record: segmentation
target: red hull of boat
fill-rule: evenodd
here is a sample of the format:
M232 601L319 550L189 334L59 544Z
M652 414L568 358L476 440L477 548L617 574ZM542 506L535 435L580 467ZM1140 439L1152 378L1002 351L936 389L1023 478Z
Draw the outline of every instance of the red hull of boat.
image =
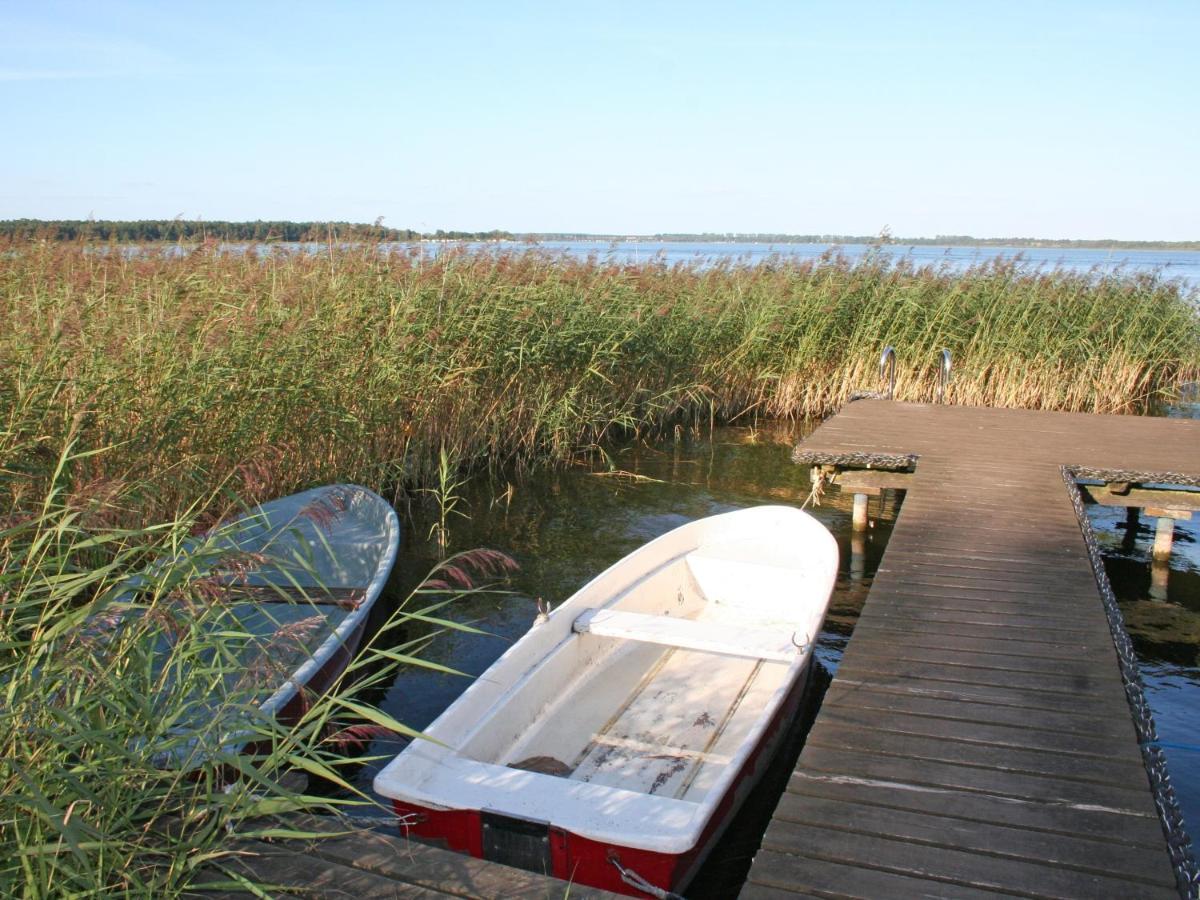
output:
M700 865L770 763L787 728L795 719L811 670L811 662L770 721L759 743L751 753L721 800L694 847L682 854L666 854L597 841L552 826L549 830L551 870L545 873L561 879L635 897L652 897L623 881L614 861L656 887L673 891L680 891L690 882ZM402 834L483 859L483 817L480 810L435 810L394 800L392 805L401 819Z

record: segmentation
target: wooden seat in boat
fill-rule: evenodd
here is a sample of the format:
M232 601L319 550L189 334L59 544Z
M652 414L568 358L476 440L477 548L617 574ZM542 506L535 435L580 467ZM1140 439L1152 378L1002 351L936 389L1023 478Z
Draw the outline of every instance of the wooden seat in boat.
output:
M790 663L802 649L793 642L792 634L783 635L777 630L742 627L726 622L700 621L616 610L592 608L585 611L573 623L574 632L642 642L723 655Z

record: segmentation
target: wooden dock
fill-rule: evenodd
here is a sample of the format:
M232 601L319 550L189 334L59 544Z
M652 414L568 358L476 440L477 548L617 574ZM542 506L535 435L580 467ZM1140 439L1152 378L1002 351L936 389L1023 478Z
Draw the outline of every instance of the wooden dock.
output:
M266 895L274 898L311 897L363 900L434 900L442 898L561 900L567 897L594 900L616 899L618 895L414 842L400 836L398 829L390 834L347 820L308 815L288 815L274 823L278 828L322 836L269 841L241 840L232 848L238 855L224 861L225 867L259 885L270 885ZM215 893L210 890L193 894L199 900L249 900L258 895L245 891ZM228 877L210 868L205 881L226 881Z
M1155 801L1102 596L1107 582L1098 583L1070 486L1076 473L1112 483L1200 483L1200 421L986 409L866 400L854 402L817 429L797 450L797 462L848 469L912 467L898 521L838 671L752 866L743 898L793 894L864 897L953 896L1104 897L1180 895L1169 842Z

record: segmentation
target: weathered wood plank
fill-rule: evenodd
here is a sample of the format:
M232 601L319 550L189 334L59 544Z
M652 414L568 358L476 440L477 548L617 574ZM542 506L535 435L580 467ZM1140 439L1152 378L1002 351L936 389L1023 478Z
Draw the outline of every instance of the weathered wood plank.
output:
M1147 877L1131 880L1069 869L1057 865L1010 859L955 848L939 844L922 844L909 839L897 839L844 830L804 825L773 819L764 837L763 848L785 852L791 847L804 846L805 852L814 856L910 876L943 881L981 889L1008 891L1035 897L1121 897L1134 893L1142 897L1176 897L1175 890Z
M1124 788L1129 788L1146 779L1139 759L1107 759L1100 756L1083 759L1078 755L1006 744L979 742L963 739L947 739L910 730L887 730L886 724L895 724L894 720L873 728L852 727L834 720L832 710L830 716L823 716L810 733L806 746L853 750L885 756L969 766L1001 772L1009 772ZM970 727L963 725L962 732L980 731L982 726Z
M912 784L1086 808L1099 808L1136 815L1154 816L1154 808L1147 788L1132 785L1122 787L1063 779L1053 776L936 760L873 753L843 746L827 747L808 743L799 760L799 768L805 771L899 784Z
M239 842L238 848L242 855L221 861L225 867L244 876L255 883L268 886L268 896L277 896L279 890L302 895L336 898L365 898L369 900L392 898L399 900L431 900L448 896L445 892L409 883L405 883L361 869L337 863L282 845L257 842ZM230 896L253 896L248 893L240 895L235 893Z
M1110 737L1126 744L1135 736L1131 722L1123 716L1099 716L1074 709L1067 711L1036 709L1023 704L1017 706L975 701L958 697L934 696L926 692L916 693L888 685L882 685L838 679L827 691L824 701L843 707L927 716L953 721L966 721L991 725L1004 725L1051 733Z
M1020 827L916 811L890 808L839 799L808 797L785 793L776 810L775 818L789 823L819 827L835 820L841 828L865 834L980 853L1138 881L1143 879L1168 887L1175 883L1167 868L1146 873L1144 847L1088 837L1057 834Z
M855 627L854 634L859 643L873 641L902 641L917 646L983 653L997 653L1014 657L1031 657L1044 660L1048 655L1058 659L1093 659L1095 654L1110 651L1110 643L1100 637L1071 641L1055 640L1052 634L1045 640L1033 640L1027 637L999 637L993 633L977 634L964 633L963 628L905 628L893 622L884 627L873 619Z
M941 681L920 675L913 676L875 671L876 665L871 661L867 661L850 672L841 667L833 685L835 689L841 682L850 685L867 685L880 690L892 690L920 696L972 701L1035 711L1068 712L1117 721L1128 721L1128 710L1109 694L1080 696L1065 692L1055 692L1009 685L981 684L977 682Z
M902 675L942 683L1003 687L1018 687L1037 692L1044 697L1053 696L1092 700L1096 706L1102 706L1115 712L1129 713L1127 707L1121 706L1125 696L1113 694L1114 683L1109 673L1090 672L1062 681L1048 679L1042 674L966 665L956 665L904 659L899 657L875 657L851 654L848 649L847 654L839 668L839 674L860 678L867 672Z
M930 646L931 642L917 642L898 637L890 639L856 635L852 646L855 656L862 653L905 660L997 670L1040 674L1052 677L1073 678L1085 677L1091 679L1096 677L1096 656L1047 658L1043 656L1013 655L993 645L987 649L953 647L949 641L937 646Z
M1063 732L1042 727L1037 719L1018 724L1000 724L961 717L952 718L850 702L840 704L828 712L823 721L855 728L870 729L943 740L1078 755L1077 765L1086 769L1090 756L1107 759L1127 746L1125 733L1077 732ZM1126 761L1125 765L1140 765L1140 760L1133 763Z
M764 848L755 858L749 881L739 896L748 900L767 900L771 898L814 895L824 897L902 900L940 900L949 896L966 900L995 900L998 893L970 888L960 884L951 884L855 865L847 865L830 859L815 859L796 852L782 852Z
M865 802L884 807L917 811L1056 834L1089 837L1106 842L1122 842L1150 849L1160 848L1162 841L1162 832L1156 818L1150 815L1136 815L1099 808L1093 809L1029 798L1023 799L903 783L870 781L801 770L794 773L787 787L788 793L854 802Z
M615 897L610 893L411 841L395 833L386 833L349 819L300 814L276 817L280 825L318 835L312 838L238 842L234 849L240 854L225 865L256 882L273 885L270 896L303 896L375 898L476 898L543 898L553 900L569 895L594 900ZM242 900L252 895L242 892L228 892L229 900ZM204 876L209 883L221 875L211 870Z

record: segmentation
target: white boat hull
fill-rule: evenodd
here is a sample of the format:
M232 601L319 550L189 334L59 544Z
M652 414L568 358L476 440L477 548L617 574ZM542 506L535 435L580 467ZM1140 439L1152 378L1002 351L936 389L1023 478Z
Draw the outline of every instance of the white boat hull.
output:
M590 582L514 645L425 732L441 743L415 741L378 775L374 788L411 818L411 833L472 853L615 890L627 889L613 860L666 889L683 885L761 772L796 707L837 573L837 547L831 535L813 517L790 507L756 507L692 522L644 546Z

